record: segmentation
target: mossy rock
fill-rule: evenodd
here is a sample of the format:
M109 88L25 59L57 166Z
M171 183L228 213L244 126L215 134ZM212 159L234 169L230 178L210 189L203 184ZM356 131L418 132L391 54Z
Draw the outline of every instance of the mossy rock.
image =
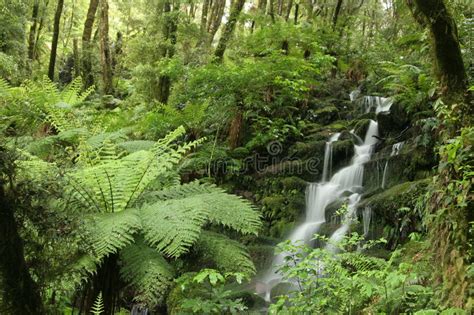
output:
M338 120L327 126L327 128L333 132L337 132L341 131L345 129L347 129L348 123L348 121L346 120Z
M338 114L339 112L338 108L333 105L328 105L314 111L313 112L313 117L320 123L326 125L338 118Z
M371 119L359 119L354 125L353 130L354 128L354 133L362 139L364 139L365 135L367 132L368 127L370 123Z
M421 219L418 212L414 211L417 200L420 195L424 194L431 179L430 178L412 182L407 182L394 186L389 189L373 194L369 197L365 196L363 200L359 203L359 208L371 207L373 214L370 230L377 229L371 233L375 239L385 237L388 241L388 246L393 249L399 244L403 243L407 240L410 233L421 229ZM383 232L379 227L384 227Z
M332 165L333 173L342 166L348 165L350 160L354 154L354 145L352 140L344 140L342 141L337 141L332 144L333 148L332 149Z
M326 142L325 138L317 141L311 140L309 140L305 142L297 142L292 146L289 149L289 153L291 156L304 157L314 156L316 154L321 153L321 155L324 151L325 143Z
M380 135L385 138L390 136L395 137L409 125L409 118L405 110L400 103L394 103L391 107L389 112L381 112L377 114L377 123L378 121Z

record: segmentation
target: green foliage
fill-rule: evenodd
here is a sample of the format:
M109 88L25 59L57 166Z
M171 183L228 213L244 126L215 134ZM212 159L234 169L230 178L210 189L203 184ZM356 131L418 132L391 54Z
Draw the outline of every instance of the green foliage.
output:
M99 315L103 313L104 311L104 307L102 295L102 292L100 292L96 298L92 307L91 312L91 313L95 315Z
M385 243L383 239L376 241L370 241L360 245L363 240L356 232L343 239L340 243L334 244L326 249L322 248L313 249L305 245L294 245L288 242L279 245L279 250L285 254L284 263L280 268L281 275L290 283L292 288L288 294L279 296L277 301L269 307L271 313L287 312L292 313L354 313L363 312L376 313L411 312L425 308L433 294L431 290L423 285L424 280L417 271L417 267L412 263L408 262L400 263L401 251L395 251L388 261L366 255L356 249L368 250L380 243ZM328 242L327 238L317 236L316 238ZM337 253L330 251L334 247L339 248Z
M225 273L223 274L216 270L212 269L204 269L194 275L187 274L181 277L177 281L179 287L183 294L190 293L194 296L185 298L179 302L179 314L236 314L246 311L247 307L243 303L242 299L238 299L232 298L233 292L225 288L225 284L233 280L240 284L245 278L243 274L237 273ZM193 292L199 291L199 294L192 294Z

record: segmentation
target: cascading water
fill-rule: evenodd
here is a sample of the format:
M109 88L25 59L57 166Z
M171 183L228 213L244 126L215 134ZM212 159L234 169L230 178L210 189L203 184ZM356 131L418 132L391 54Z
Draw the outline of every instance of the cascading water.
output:
M372 211L371 207L367 207L369 206L365 207L362 213L363 221L363 225L364 237L367 237L369 232L370 225L372 217Z
M307 244L325 221L325 211L327 206L331 203L340 199L345 192L352 192L348 199L348 210L341 226L331 237L331 242L335 242L340 241L347 232L354 217L357 206L361 196L360 193L362 188L364 168L364 163L369 162L373 149L373 145L377 143L378 127L377 122L371 120L363 143L359 145L354 145L355 154L350 165L338 171L329 181L325 181L324 174L322 182L309 184L306 193L306 200L307 204L305 221L296 228L288 239L293 243L303 241ZM276 256L272 263L272 266L260 281L264 288L265 298L268 302L270 298L270 292L273 287L280 282L281 277L277 272L276 268L283 263L284 253ZM331 145L326 145L325 159L328 173L330 167ZM338 140L339 135L334 135L329 139L328 144Z
M362 107L365 113L368 113L375 109L375 113L377 114L380 112L389 111L393 102L394 101L390 98L386 98L377 96L364 96L362 99L361 104L362 102Z
M395 143L392 147L392 150L390 156L391 157L398 155L403 147L404 143L405 142L397 142L399 143ZM387 159L384 169L383 174L381 188L384 189L385 189L386 185L386 178L388 170L389 159Z
M340 133L335 133L334 135L330 137L329 141L326 142L325 147L325 153L324 160L323 169L322 182L326 182L331 175L332 171L332 153L333 143L339 139L340 135Z

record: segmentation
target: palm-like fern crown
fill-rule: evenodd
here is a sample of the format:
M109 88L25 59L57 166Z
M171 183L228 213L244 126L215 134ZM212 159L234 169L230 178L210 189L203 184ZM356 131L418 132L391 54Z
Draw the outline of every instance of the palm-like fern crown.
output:
M256 233L261 224L259 216L250 203L236 196L228 194L218 187L194 182L183 185L179 185L179 178L173 168L187 152L202 142L201 140L180 145L175 141L186 133L184 128L180 127L146 149L135 151L127 155L111 141L106 139L98 150L86 150L80 159L80 168L68 174L69 192L68 206L82 214L87 213L88 241L91 247L91 253L97 263L110 254L120 253L122 261L122 277L138 290L136 298L141 302L153 305L159 302L173 277L173 269L168 263L169 259L180 257L194 247L201 253L215 253L208 258L215 261L216 266L224 271L240 271L248 273L254 272L254 267L242 245L222 235L203 231L204 227L210 224L218 224L245 234Z

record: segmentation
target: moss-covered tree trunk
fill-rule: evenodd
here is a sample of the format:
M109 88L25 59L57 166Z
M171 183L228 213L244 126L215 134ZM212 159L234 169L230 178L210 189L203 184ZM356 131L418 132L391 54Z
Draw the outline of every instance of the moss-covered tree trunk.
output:
M108 14L109 8L107 0L100 0L100 40L101 61L102 75L102 90L104 94L113 94L113 82L112 63L112 59L110 47L109 42L109 21Z
M48 70L48 76L52 82L54 79L55 68L57 53L57 49L59 37L60 27L60 21L62 13L63 8L64 0L58 0L54 18L53 31L53 35L52 39L51 48L50 58Z
M99 0L90 0L89 5L83 31L82 38L82 75L84 83L86 89L94 84L94 79L92 71L92 54L91 50L92 50L91 44L92 32L94 22L97 9L98 8Z
M429 28L432 38L433 49L435 60L436 72L440 80L445 95L464 94L467 84L467 77L461 53L457 31L456 23L444 4L443 0L407 0L407 2L417 20L421 25Z
M226 24L214 54L216 58L220 61L223 57L228 44L233 35L238 18L245 4L245 0L234 0L231 9L229 18Z
M474 263L472 252L473 232L470 228L470 224L474 219L472 193L472 176L465 170L474 167L472 158L466 158L472 149L473 132L469 129L472 124L472 104L467 93L467 77L460 48L455 21L447 9L445 3L441 0L406 0L416 20L423 26L429 28L432 38L433 58L435 62L435 70L440 82L443 102L447 105L446 109L438 110L438 114L442 121L439 132L440 136L440 158L439 171L430 188L431 194L427 201L425 223L428 228L429 239L433 254L433 260L437 267L434 271L434 279L439 293L439 298L445 307L458 307L473 310L474 306L474 299L472 295L474 278L468 267Z
M35 42L38 22L39 8L39 0L35 0L33 4L32 17L32 23L30 29L28 43L28 57L31 61L35 59L35 50L36 40Z
M12 186L11 179L13 168L12 164L7 155L7 153L0 147L0 279L2 283L3 295L2 300L7 304L9 314L44 314L42 302L37 285L33 280L29 272L24 256L23 242L18 232L18 225L14 217L15 207L15 199L12 195L12 191L8 192L4 187Z

